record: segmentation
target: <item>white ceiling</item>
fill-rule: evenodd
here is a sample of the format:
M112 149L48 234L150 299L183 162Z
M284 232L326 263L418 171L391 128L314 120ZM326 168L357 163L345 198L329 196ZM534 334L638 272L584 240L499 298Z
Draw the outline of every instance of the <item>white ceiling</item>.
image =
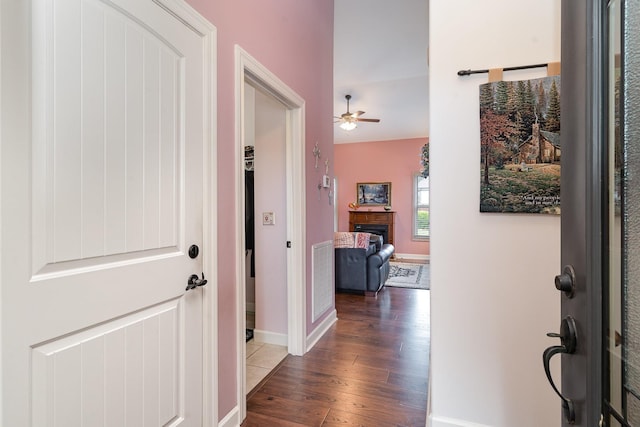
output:
M347 132L334 125L334 143L342 143L412 138L428 136L428 0L335 0L334 45L334 115L338 116L346 111L345 94L351 94L350 111L364 110L363 118L379 118L381 123L359 123L355 130Z

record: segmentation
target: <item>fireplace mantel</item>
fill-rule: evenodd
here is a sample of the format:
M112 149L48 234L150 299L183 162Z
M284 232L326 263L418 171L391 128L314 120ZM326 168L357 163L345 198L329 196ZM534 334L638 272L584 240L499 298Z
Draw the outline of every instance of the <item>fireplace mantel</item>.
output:
M394 243L394 225L395 211L349 211L349 231L353 232L356 231L366 231L366 225L386 225L388 232L388 239L383 243Z

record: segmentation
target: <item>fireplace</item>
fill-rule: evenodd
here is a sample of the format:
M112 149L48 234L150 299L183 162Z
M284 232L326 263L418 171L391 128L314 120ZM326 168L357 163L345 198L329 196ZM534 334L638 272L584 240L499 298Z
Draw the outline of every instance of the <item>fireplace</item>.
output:
M391 211L349 211L349 231L356 232L368 232L382 235L384 243L394 244L394 220L395 212Z
M354 224L354 232L365 232L380 235L383 237L383 243L389 243L389 229L388 225L384 224Z

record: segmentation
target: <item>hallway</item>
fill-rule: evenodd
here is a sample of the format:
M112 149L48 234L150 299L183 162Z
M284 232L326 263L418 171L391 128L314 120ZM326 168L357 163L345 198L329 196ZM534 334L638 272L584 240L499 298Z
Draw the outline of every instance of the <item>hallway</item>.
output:
M385 287L376 299L347 294L336 294L336 306L339 320L315 346L309 353L302 357L288 356L266 381L250 393L247 405L247 417L242 426L391 426L425 426L430 330L429 319L430 291Z

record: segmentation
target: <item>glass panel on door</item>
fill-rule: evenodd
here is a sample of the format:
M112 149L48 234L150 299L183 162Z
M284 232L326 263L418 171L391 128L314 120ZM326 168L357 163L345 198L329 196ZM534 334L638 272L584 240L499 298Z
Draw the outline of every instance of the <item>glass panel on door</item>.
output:
M623 387L622 336L622 297L623 293L622 278L622 187L621 130L621 56L621 0L612 0L608 6L608 41L607 45L608 55L607 73L608 77L607 92L607 131L606 142L608 160L606 170L609 190L608 194L607 213L605 217L608 221L608 251L604 252L608 258L608 269L604 268L606 279L605 300L607 304L604 311L608 316L608 326L605 330L605 375L609 376L605 383L605 407L609 407L610 414L616 414L618 419L624 418L625 409ZM605 425L618 427L622 424L612 416Z
M609 191L606 216L607 222L608 242L605 279L605 318L608 324L605 330L605 379L604 426L640 426L640 250L640 224L638 220L640 205L640 194L636 176L639 172L637 135L640 124L635 119L638 108L638 78L633 70L637 65L628 59L638 42L631 39L627 29L632 28L628 13L631 13L625 0L610 0L607 7L608 38L607 43L608 55L606 71L608 77L607 134L607 178Z

